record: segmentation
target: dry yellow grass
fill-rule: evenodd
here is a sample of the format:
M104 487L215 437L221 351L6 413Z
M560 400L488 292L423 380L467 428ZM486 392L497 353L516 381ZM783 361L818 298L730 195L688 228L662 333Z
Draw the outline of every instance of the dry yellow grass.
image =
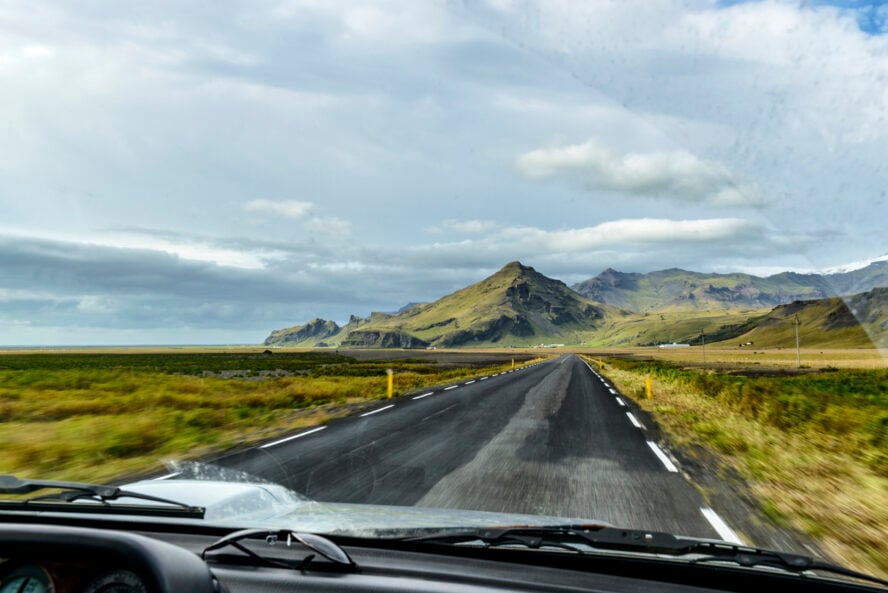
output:
M725 368L766 369L791 369L797 367L796 349L714 348L707 345L705 354L707 366L714 369ZM888 349L803 349L801 351L801 363L803 368L815 369L838 368L850 368L871 369L888 367ZM575 351L594 358L607 357L625 357L643 360L647 359L664 361L682 365L703 367L703 349L699 346L682 348L655 348L583 349Z
M635 372L606 367L605 373L625 395L633 398L639 406L650 413L672 441L687 451L692 451L691 445L704 447L718 457L725 466L734 469L747 481L765 513L773 519L810 535L834 558L842 564L883 577L888 576L888 477L878 473L843 443L827 435L784 431L749 418L726 407L717 399L689 390L686 386L667 382L654 382L654 399L642 398L645 377ZM845 353L847 361L872 361Z

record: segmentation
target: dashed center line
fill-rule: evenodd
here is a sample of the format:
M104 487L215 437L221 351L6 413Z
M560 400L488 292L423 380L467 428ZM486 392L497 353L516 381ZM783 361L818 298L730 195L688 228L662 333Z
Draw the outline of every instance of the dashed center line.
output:
M394 403L389 405L360 415L363 417L375 414L392 408L395 407Z
M659 447L652 441L647 441L647 444L664 465L668 471L673 472L678 472L678 469Z
M712 508L700 508L701 511L704 516L723 540L740 545L746 545L737 535L721 518Z
M619 397L615 397L616 400L619 405L625 407L626 405L623 400Z
M262 445L258 448L267 448L281 444L295 439L300 438L319 431L324 430L327 426L322 426L301 433Z
M631 412L626 412L626 414L632 424L636 427L642 429L644 429L644 427L636 418Z
M413 400L417 400L433 395L434 392L429 392L412 398Z
M454 385L447 387L442 390L444 391L451 390L456 388L460 386L457 385Z

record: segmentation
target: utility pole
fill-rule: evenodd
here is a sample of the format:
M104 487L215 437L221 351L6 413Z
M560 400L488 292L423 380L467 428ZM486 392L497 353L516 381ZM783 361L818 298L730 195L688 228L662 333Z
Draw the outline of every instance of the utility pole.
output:
M795 332L796 343L797 355L797 367L801 368L800 357L800 347L799 330L799 326L800 322L797 314L794 318Z
M705 332L701 332L702 350L703 363L704 369L706 366L706 360L705 339Z

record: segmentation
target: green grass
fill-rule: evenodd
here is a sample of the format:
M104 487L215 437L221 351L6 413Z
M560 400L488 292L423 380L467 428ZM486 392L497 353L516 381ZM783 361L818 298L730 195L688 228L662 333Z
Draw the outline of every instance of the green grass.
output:
M361 362L342 356L302 352L265 355L251 353L113 354L22 354L0 356L0 472L28 477L93 481L104 481L160 469L162 460L210 453L268 438L285 431L320 423L349 412L343 405L360 405L386 396L388 367L395 370L395 396L426 386L506 367L469 368L465 367L442 369L427 361L409 360ZM280 369L291 374L258 378L260 372Z
M716 456L724 466L732 469L745 479L761 504L762 515L782 526L789 526L808 534L841 563L884 576L888 575L888 369L836 369L789 376L745 376L690 369L659 361L635 361L608 359L606 373L624 393L653 415L675 446L691 457L700 446ZM654 397L646 400L643 389L645 376L652 377Z

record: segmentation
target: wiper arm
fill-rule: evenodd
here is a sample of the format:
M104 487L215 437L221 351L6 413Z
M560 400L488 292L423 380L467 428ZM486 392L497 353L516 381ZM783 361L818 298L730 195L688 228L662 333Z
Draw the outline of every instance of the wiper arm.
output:
M610 528L597 525L560 525L555 526L492 528L485 528L460 532L445 532L424 536L405 538L404 541L449 544L467 543L473 541L480 541L487 546L526 543L527 547L542 547L533 544L539 540L550 546L554 544L576 551L583 551L576 544L605 549L671 554L675 555L690 552L698 542L693 540L684 540L666 533Z
M406 538L402 541L447 544L461 544L479 541L486 547L524 543L528 548L551 547L558 544L584 554L598 550L614 550L655 554L680 557L692 554L710 554L705 556L688 559L689 563L728 562L747 567L770 567L800 574L816 570L838 574L888 586L888 581L833 564L817 560L807 556L749 547L730 543L680 538L668 533L583 525L566 525L562 526L520 527L493 529L481 529L449 533L445 532L424 536Z
M39 496L19 501L3 501L3 505L8 507L9 503L13 502L20 507L36 502L57 500L68 503L84 499L102 503L107 506L109 501L114 501L124 498L128 498L151 501L176 507L182 510L176 516L184 515L193 518L204 518L205 509L173 500L121 489L115 486L99 485L75 482L20 479L12 475L0 475L0 494L26 494L45 489L59 489L64 491L59 493ZM141 512L147 508L143 505L139 507Z
M780 569L800 573L811 571L820 571L829 572L888 586L888 581L834 564L820 561L807 556L759 549L738 549L732 550L726 550L722 553L691 560L690 563L723 562L730 562L746 567L752 567L761 566Z

